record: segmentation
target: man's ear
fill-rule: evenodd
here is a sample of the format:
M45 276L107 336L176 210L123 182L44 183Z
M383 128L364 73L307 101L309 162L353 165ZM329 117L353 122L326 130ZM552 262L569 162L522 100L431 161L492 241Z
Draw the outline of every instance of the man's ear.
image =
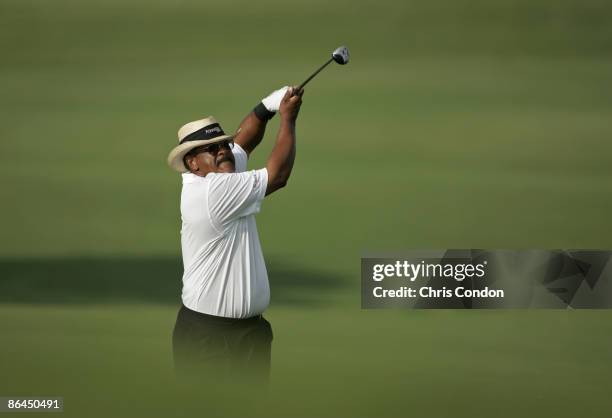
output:
M187 155L185 159L188 167L190 171L199 171L199 166L198 168L197 163L194 155Z

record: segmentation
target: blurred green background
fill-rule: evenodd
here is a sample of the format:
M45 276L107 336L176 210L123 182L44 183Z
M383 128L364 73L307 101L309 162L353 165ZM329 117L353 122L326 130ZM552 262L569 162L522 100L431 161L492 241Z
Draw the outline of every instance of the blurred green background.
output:
M361 252L418 248L612 248L612 3L605 1L465 1L194 1L150 1L0 0L0 175L2 187L0 258L0 396L64 396L68 416L171 416L175 415L292 417L505 416L607 416L612 408L607 387L612 370L610 311L360 311L359 294ZM248 387L220 390L178 386L172 375L170 337L180 299L179 177L164 164L181 124L213 114L229 132L262 97L282 85L299 83L341 43L350 46L351 64L329 68L308 86L299 120L297 163L287 189L267 198L257 222L272 282L272 303L267 314L275 333L270 394L263 400L250 397ZM249 166L262 167L272 145L278 120L274 120Z

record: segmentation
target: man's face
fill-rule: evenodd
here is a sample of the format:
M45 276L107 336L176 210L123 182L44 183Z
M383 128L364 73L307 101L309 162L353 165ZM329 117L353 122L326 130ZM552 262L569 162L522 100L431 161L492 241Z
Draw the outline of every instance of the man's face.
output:
M219 143L197 147L185 158L187 166L191 172L197 175L204 176L210 172L225 173L230 173L235 171L235 160L231 149L233 146L233 141L224 141Z

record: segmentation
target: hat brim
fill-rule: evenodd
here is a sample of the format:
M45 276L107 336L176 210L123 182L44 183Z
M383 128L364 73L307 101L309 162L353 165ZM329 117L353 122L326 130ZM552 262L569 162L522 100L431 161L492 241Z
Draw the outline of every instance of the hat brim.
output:
M213 139L192 141L186 142L179 145L170 151L167 160L169 167L178 172L184 173L190 171L184 166L183 159L186 153L195 148L204 145L212 144L235 138L233 135L223 135Z

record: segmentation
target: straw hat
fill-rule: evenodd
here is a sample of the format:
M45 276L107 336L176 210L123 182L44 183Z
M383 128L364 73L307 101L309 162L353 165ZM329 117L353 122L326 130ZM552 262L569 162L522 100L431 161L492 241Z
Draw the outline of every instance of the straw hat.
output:
M173 169L179 172L186 172L188 171L183 162L184 155L194 148L204 145L221 142L229 139L233 139L233 135L226 135L218 122L212 115L203 119L187 123L178 130L178 135L179 145L170 151L167 161L169 166Z

